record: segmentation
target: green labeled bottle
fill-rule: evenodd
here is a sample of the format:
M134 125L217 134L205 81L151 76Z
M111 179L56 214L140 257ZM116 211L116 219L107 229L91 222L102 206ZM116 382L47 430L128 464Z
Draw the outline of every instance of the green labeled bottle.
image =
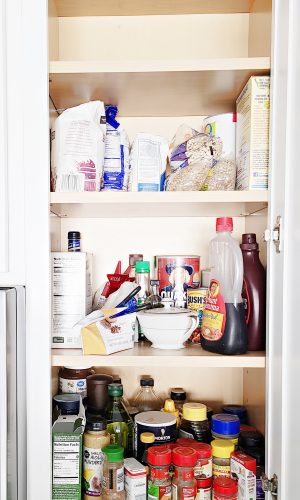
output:
M111 444L116 444L124 448L126 457L133 456L133 422L122 401L123 391L123 386L119 383L112 383L108 385L108 390L109 400L105 412L105 417L107 421L107 430L110 435L110 440Z

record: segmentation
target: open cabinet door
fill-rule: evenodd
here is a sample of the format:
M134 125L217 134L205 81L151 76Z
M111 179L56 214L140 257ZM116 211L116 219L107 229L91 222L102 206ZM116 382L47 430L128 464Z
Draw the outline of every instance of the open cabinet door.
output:
M267 475L270 480L275 473L278 478L278 497L269 493L267 499L296 500L299 496L298 488L299 462L299 437L298 418L300 407L299 393L300 371L300 339L297 315L299 304L300 265L299 261L300 249L300 175L298 146L300 141L298 124L300 109L300 0L274 0L273 5L272 113L271 138L271 195L269 217L270 238L269 249L269 323L267 388L268 386L267 423ZM281 227L273 231L279 221Z

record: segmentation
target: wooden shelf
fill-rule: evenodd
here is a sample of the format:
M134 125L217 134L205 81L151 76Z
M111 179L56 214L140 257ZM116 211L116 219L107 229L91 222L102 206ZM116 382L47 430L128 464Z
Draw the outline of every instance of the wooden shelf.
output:
M185 192L115 192L111 191L95 192L62 193L58 192L50 194L51 212L61 217L68 217L81 218L85 217L94 218L100 218L115 217L119 218L132 217L150 217L219 216L225 215L242 216L258 213L267 207L268 199L268 191L237 191Z
M217 367L221 368L226 367L235 368L265 368L265 352L250 352L244 355L230 356L226 356L210 353L197 346L188 344L186 348L181 350L169 351L159 350L153 348L147 343L137 345L132 349L105 356L83 356L80 349L52 349L52 366L85 367L95 366L102 367L112 367L114 366L131 367L135 366L148 367L160 366L165 367L202 367L206 368Z
M252 4L254 0L157 0L69 0L55 0L56 7L58 16L66 17L85 16L122 16L145 15L185 14L214 13L242 13L249 12Z
M265 75L270 73L270 57L258 57L256 58L233 58L174 61L125 61L116 63L107 61L50 61L50 95L57 109L61 110L70 107L92 100L100 99L104 102L119 105L119 116L199 116L234 111L236 98L251 75Z

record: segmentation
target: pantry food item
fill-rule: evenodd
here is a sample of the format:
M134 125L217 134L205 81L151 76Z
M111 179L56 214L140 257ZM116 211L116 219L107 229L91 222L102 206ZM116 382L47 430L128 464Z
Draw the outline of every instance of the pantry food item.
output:
M89 500L91 497L96 500L100 500L101 498L103 482L103 467L104 455L102 449L106 446L110 444L110 436L106 429L106 421L98 416L89 416L86 421L86 425L83 440L83 482L84 500Z
M251 448L264 447L264 438L262 434L258 431L256 430L254 431L241 431L239 435L239 448L247 453L249 452Z
M125 456L128 457L132 456L133 450L133 422L122 401L123 392L123 388L122 384L112 383L108 385L108 393L109 399L105 409L105 417L107 421L107 429L110 434L112 444L117 444L124 448Z
M76 231L72 231L68 232L68 252L80 252L80 241L81 237L80 232Z
M202 320L205 301L208 290L209 289L205 287L195 289L187 289L187 305L188 309L193 311L197 313L199 320L199 324L188 340L194 343L200 343L200 339Z
M154 434L155 438L154 445L175 443L177 433L176 426L176 419L173 415L159 411L146 411L135 416L135 448L138 460L142 460L144 448L141 444L140 435L145 432Z
M180 426L179 431L179 438L191 438L201 442L210 443L211 439L210 426L207 417L207 408L205 404L190 402L192 403L185 403L183 406L183 415Z
M205 304L203 315L201 333L201 344L203 348L209 351L227 355L238 354L244 354L247 350L247 335L244 308L241 295L243 279L243 262L241 250L237 241L231 237L231 233L233 230L233 222L231 217L223 217L216 220L216 226L217 236L209 243L209 263L212 270L210 285Z
M100 414L104 411L108 401L108 396L107 387L113 380L112 376L105 374L95 374L87 376L87 410L92 413L96 414Z
M238 500L252 500L256 498L256 462L255 458L251 457L240 451L235 451L231 456L231 477L238 481Z
M103 494L102 496L103 500L125 500L124 477L124 449L120 446L116 444L111 444L103 448L104 457L103 478Z
M131 171L130 172L130 191L163 191L164 187L168 149L168 140L165 138L157 135L142 133L138 133L135 138L131 149L130 160Z
M168 191L200 191L202 188L209 172L210 164L206 161L191 163L187 166L183 168L178 169L167 178L165 190Z
M238 98L236 103L237 109L236 150L237 172L237 177L236 188L239 190L247 190L268 189L269 147L270 98L270 76L253 76L248 81Z
M180 419L179 412L176 408L173 400L171 399L166 399L163 407L162 410L163 411L172 415L175 416L177 422L177 426L179 426L180 422Z
M142 454L141 463L145 465L147 468L148 464L148 448L154 445L155 440L155 436L153 433L149 432L143 432L140 436L140 441L142 450Z
M232 404L227 404L222 407L223 414L224 413L225 413L238 416L239 419L241 424L246 424L248 420L247 414L247 410L245 406Z
M229 440L221 439L216 439L211 442L213 460L212 467L212 471L214 479L215 478L220 476L224 476L230 479L230 456L234 451L235 447L234 443Z
M180 416L182 415L183 409L183 405L186 401L187 395L186 396L186 391L182 388L171 388L170 393L170 397L174 402L176 408L179 412Z
M214 480L213 485L213 500L238 500L238 486L237 482L230 478L224 477L219 477Z
M201 190L206 191L231 191L235 190L236 180L236 161L228 158L222 158L214 164L208 171L205 181L202 186Z
M136 274L135 275L136 262L141 261L143 261L143 254L129 254L129 260L130 272L129 276L135 278Z
M91 285L92 255L81 252L51 252L51 259L52 285L52 348L81 348L82 346L80 331L73 330L74 325L85 316L91 312L92 308L92 292Z
M246 317L248 341L248 351L265 350L266 332L266 272L259 258L259 246L256 240L256 234L252 233L247 233L242 235L242 242L241 247L243 259L244 271L244 277L242 297L243 297L246 313Z
M81 400L81 396L78 394L59 394L55 396L54 395L53 401L59 411L61 415L76 415L79 413Z
M211 419L211 428L212 436L216 439L227 439L231 440L238 439L240 428L240 421L238 416L224 413L220 414L214 414Z
M124 460L125 482L125 486L126 500L146 500L147 496L147 472L145 467L134 458L127 458Z
M175 467L175 473L172 480L172 498L184 500L185 499L195 499L197 492L197 483L194 477L194 469L197 459L197 453L193 448L185 447L175 447L172 452L172 460Z
M194 468L194 474L196 479L212 479L212 450L210 445L206 443L199 442L194 439L188 438L180 438L175 442L180 446L187 446L192 448L196 450L197 454L197 460L196 464Z
M127 191L128 187L130 165L129 162L129 141L127 133L116 119L118 111L118 107L109 105L105 107L106 121L105 153L104 156L103 183L103 190L108 190Z
M265 452L264 448L260 448L254 447L243 451L257 460L256 461L256 500L265 500L265 493L263 490L262 476L264 475L265 471Z
M51 133L51 185L53 191L66 192L99 191L102 177L104 157L104 145L106 130L106 123L104 104L100 101L91 101L72 108L67 109L61 113L55 121Z
M222 158L229 158L235 160L236 148L236 112L230 113L225 113L208 117L204 119L203 124L203 128L205 133L211 136L217 136L221 138L222 142Z
M148 448L148 461L150 469L148 484L148 500L167 500L172 498L172 489L170 473L169 471L172 459L172 452L168 447L162 446L157 446Z
M159 411L162 406L162 401L157 395L154 389L154 378L147 376L143 376L140 380L140 388L137 395L133 401L133 405L137 408L139 412L154 411Z
M197 491L196 500L211 500L212 488L212 478L208 478L210 479L197 479Z
M92 368L85 368L77 367L79 368L66 367L62 367L59 372L59 389L61 393L75 393L79 394L84 398L87 396L86 377L94 373Z

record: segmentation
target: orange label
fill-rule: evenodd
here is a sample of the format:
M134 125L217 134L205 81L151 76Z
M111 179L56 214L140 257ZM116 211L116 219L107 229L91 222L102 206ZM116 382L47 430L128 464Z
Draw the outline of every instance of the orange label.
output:
M225 328L226 320L226 311L225 304L223 298L220 292L220 283L216 280L212 278L205 302L202 321L201 334L206 340L211 341L217 341L223 336Z

